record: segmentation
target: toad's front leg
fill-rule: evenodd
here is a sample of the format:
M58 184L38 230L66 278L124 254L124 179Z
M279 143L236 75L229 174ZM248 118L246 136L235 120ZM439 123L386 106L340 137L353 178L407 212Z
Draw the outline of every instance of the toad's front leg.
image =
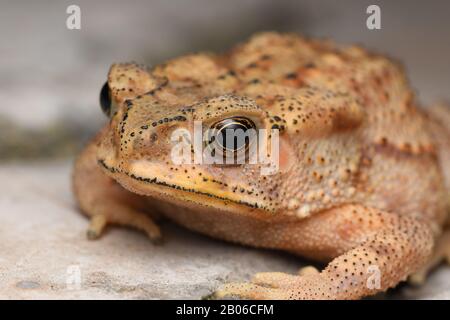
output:
M276 272L262 273L256 274L251 283L228 283L215 293L217 297L235 295L243 298L258 299L355 299L381 292L396 285L422 266L430 256L434 241L432 233L427 224L410 217L397 215L359 206L349 205L338 209L334 209L314 216L291 229L286 229L282 232L278 231L277 239L289 239L287 232L296 232L290 236L295 237L300 244L296 250L309 256L323 259L328 255L334 258L322 272L299 276ZM287 249L293 244L286 240Z
M150 215L144 211L147 204L144 197L134 194L126 190L111 178L105 175L99 166L96 157L97 143L101 137L100 133L95 140L82 152L76 162L73 177L73 187L81 210L87 215L91 217L91 222L87 232L88 238L93 239L98 238L108 224L114 224L133 227L144 231L153 242L161 242L161 233L159 228L153 221Z

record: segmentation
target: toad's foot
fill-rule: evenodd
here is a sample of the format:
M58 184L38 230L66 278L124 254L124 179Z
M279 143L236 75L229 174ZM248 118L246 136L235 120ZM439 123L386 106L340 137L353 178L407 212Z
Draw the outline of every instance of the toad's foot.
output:
M265 273L259 273L254 276L250 283L232 283L226 284L215 293L215 298L223 298L229 296L235 296L246 299L271 300L292 300L331 299L337 296L340 292L332 292L335 287L331 279L327 278L321 273L302 275L294 275L278 272L267 272ZM343 291L346 292L348 288Z
M311 235L326 240L321 242L322 246L327 245L335 257L324 270L319 273L312 271L304 272L300 275L293 275L277 272L259 273L248 283L234 283L226 284L215 293L215 297L237 296L241 298L256 299L355 299L385 291L407 278L407 276L423 266L430 256L433 248L433 236L431 230L427 224L410 217L398 215L360 206L348 206L314 217L309 221L299 225L297 231L301 233L302 244L309 241L307 237ZM337 230L341 233L333 232L331 238L329 232ZM322 228L325 222L327 229ZM340 234L340 238L336 238L336 234Z
M422 285L425 281L427 276L432 269L438 265L444 260L450 265L450 230L446 230L442 235L438 241L434 252L432 257L427 264L418 271L409 277L408 282L414 285Z
M102 234L106 226L110 224L114 224L132 227L144 231L153 243L158 244L162 243L162 236L159 228L148 215L128 208L122 208L119 214L99 214L92 216L87 232L88 239L93 240L99 238Z

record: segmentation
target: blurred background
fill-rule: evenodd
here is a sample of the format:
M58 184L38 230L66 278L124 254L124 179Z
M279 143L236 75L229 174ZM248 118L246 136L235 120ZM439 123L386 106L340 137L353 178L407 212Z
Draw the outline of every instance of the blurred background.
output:
M0 0L0 291L0 298L26 299L43 298L58 299L129 298L138 299L185 298L198 299L212 292L223 282L248 279L254 272L279 271L294 273L307 261L285 254L233 245L194 234L168 223L161 226L166 242L163 246L153 246L142 232L113 227L97 242L88 241L85 236L88 220L80 214L72 195L70 178L74 156L86 141L106 122L98 104L99 94L111 63L133 61L154 65L170 58L195 51L223 51L255 32L271 30L303 33L308 36L330 38L343 43L357 43L402 61L423 105L443 99L450 100L450 0L399 0L393 1L339 0L157 0L153 1L133 0L69 0L10 1ZM404 286L385 297L404 298L450 299L450 267L441 267L432 275L425 286L419 288ZM70 30L66 28L67 7L74 4L81 8L81 30ZM381 9L381 30L367 30L367 6L377 4ZM81 285L75 291L67 287L70 270L79 270Z
M450 99L450 18L450 2L442 0L426 1L422 0L382 1L350 0L337 1L325 0L235 0L219 1L203 0L105 1L72 0L68 1L11 1L1 0L0 19L0 61L0 159L35 159L39 157L70 155L105 121L98 106L98 92L106 77L109 66L114 62L134 61L153 65L172 57L195 51L223 51L257 31L272 30L298 32L310 36L331 38L344 43L358 43L404 62L413 86L418 91L420 100L425 104L442 99ZM66 9L71 3L81 7L81 30L67 30L66 25ZM372 3L381 7L381 30L368 30L366 26L366 9Z

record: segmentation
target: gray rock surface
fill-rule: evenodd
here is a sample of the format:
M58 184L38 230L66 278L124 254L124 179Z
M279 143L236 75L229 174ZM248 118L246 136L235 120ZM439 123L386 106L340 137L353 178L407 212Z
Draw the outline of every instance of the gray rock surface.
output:
M269 271L293 272L306 264L305 260L282 253L243 247L215 240L187 231L168 222L163 223L162 228L167 241L161 246L153 246L144 234L137 231L120 228L110 228L103 238L96 241L87 241L85 234L88 220L77 211L70 187L71 162L48 162L31 164L5 164L0 166L0 278L0 299L177 299L199 299L209 294L223 282L248 279L254 272ZM450 267L441 266L430 278L426 285L420 288L403 287L382 298L450 299Z

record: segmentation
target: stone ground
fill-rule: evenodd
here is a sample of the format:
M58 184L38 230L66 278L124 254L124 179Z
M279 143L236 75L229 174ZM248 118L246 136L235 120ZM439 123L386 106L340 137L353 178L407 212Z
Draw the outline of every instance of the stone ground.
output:
M161 246L153 246L144 235L136 231L120 228L110 228L102 239L95 241L88 241L85 236L88 220L77 211L70 187L71 162L58 162L4 164L0 166L0 238L0 299L199 299L209 294L223 282L248 279L254 272L269 271L295 272L297 268L306 264L304 260L281 253L242 247L204 237L187 231L168 222L163 223L162 228L167 241ZM446 299L450 297L450 267L443 266L434 272L425 286L418 288L404 286L381 298ZM79 287L75 280L79 274Z

